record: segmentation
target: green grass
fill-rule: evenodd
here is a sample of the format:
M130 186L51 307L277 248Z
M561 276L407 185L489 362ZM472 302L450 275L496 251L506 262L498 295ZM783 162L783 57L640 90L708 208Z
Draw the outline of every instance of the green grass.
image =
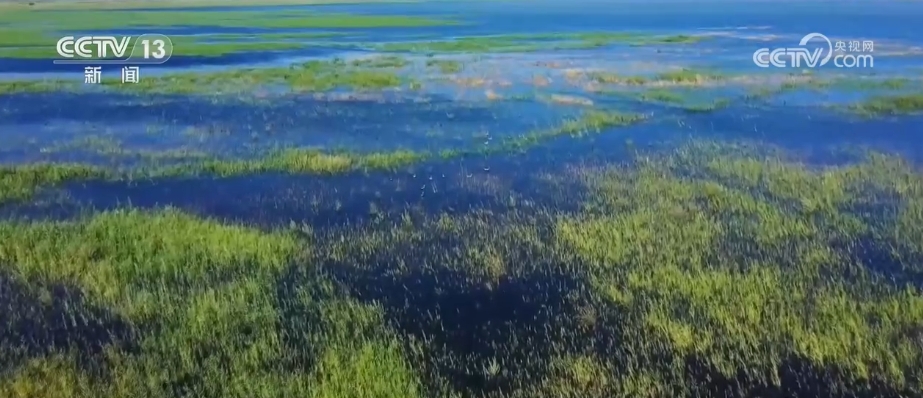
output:
M243 52L259 52L293 50L307 47L317 42L306 42L306 40L314 40L327 39L342 36L342 33L328 32L284 32L282 33L263 33L251 35L229 34L210 34L189 36L177 35L170 36L174 46L173 55L182 56L195 56L214 57ZM48 32L43 32L24 30L6 31L0 30L0 57L26 59L52 59L58 57L53 46L58 37Z
M871 287L881 283L870 269L857 269L848 252L837 251L828 246L835 241L857 241L884 234L903 216L917 217L916 213L902 213L897 220L848 213L852 203L885 201L889 191L903 185L908 205L913 207L922 186L911 168L887 158L872 158L864 164L814 173L803 166L774 159L759 160L743 157L711 155L708 148L699 148L666 161L662 159L641 168L637 175L624 179L617 173L593 181L599 190L598 217L564 222L562 239L583 253L585 259L600 268L598 284L618 306L640 322L636 330L647 330L669 345L679 355L698 355L726 376L743 370L755 377L774 377L791 354L820 366L834 366L860 380L874 378L898 384L920 382L905 373L921 360L906 340L893 341L890 337L921 323L923 301L916 290ZM662 177L665 168L673 168L701 176L692 180ZM786 210L785 203L795 204Z
M727 99L716 99L708 103L700 104L693 103L680 105L682 109L688 112L695 113L707 113L712 112L716 110L726 108L732 104L731 100Z
M409 64L409 61L402 57L391 55L383 55L375 57L359 59L352 62L352 65L357 67L374 68L400 68Z
M110 174L103 169L91 166L78 164L47 164L20 165L14 166L0 166L0 203L16 200L22 200L32 197L40 187L51 186L70 181L76 181L103 178Z
M7 22L12 28L42 32L37 26L52 26L55 31L93 30L95 29L116 30L120 28L141 27L152 28L178 26L228 27L267 28L265 29L293 28L316 29L341 28L420 27L455 24L451 21L398 15L357 15L330 13L320 14L311 10L302 9L286 11L262 10L215 11L205 12L169 11L154 10L136 11L107 10L103 11L80 11L81 18L73 18L73 11L12 11L0 17L0 22Z
M914 84L914 80L907 78L897 78L871 79L865 78L867 79L848 79L838 80L831 83L830 86L871 90L877 89L894 90L898 90L906 88Z
M866 116L879 116L896 115L917 114L923 111L923 94L908 94L904 95L874 96L863 102L850 105L846 108L851 112Z
M411 209L383 214L377 223L317 230L297 222L265 230L193 215L176 209L122 209L87 215L66 221L0 220L0 295L6 304L2 321L0 396L9 397L228 397L572 397L815 394L825 388L860 395L908 396L923 388L918 372L923 364L923 295L915 284L923 274L923 180L915 168L899 157L868 152L857 163L820 168L803 164L793 154L761 144L695 141L681 146L637 151L632 161L598 167L565 167L523 198L565 200L574 210L520 205L501 188L491 200L504 204L452 215ZM562 135L619 123L626 118L598 113L555 129ZM515 178L540 177L519 171Z
M435 59L431 59L426 62L426 67L434 67L439 69L441 73L448 74L461 72L465 65L460 61L455 60Z
M651 101L669 103L681 103L685 102L685 97L680 94L676 92L662 89L651 89L640 94L640 99L647 101Z
M0 9L10 10L109 10L175 8L182 8L191 9L207 7L231 7L298 5L348 4L367 3L405 3L413 1L401 0L278 0L256 3L251 0L137 0L115 2L103 0L91 0L87 1L43 1L30 5L28 1L10 1L0 2Z
M382 44L376 47L381 51L402 52L433 53L474 53L497 52L525 52L534 51L538 48L526 42L500 36L498 37L464 37L453 40L439 41L411 42L395 42Z
M512 34L504 35L463 37L451 40L439 40L414 42L386 43L375 47L383 51L396 51L426 53L492 53L515 52L531 52L548 50L589 49L618 44L624 44L638 46L680 44L691 44L705 39L705 37L680 35L676 36L664 36L630 32L591 32L587 33Z
M28 93L64 91L73 90L81 87L72 80L62 80L38 80L16 81L0 81L0 95L5 94Z
M201 393L235 397L302 396L324 397L339 396L416 396L419 388L393 339L388 337L375 307L344 301L313 302L305 286L294 289L283 305L274 296L272 281L280 276L305 248L293 232L263 232L201 219L170 209L151 212L120 210L70 222L4 223L0 228L0 262L18 264L14 269L4 268L15 281L35 288L27 293L48 295L42 287L60 283L73 286L89 296L87 302L73 301L73 297L52 295L38 311L55 311L56 306L74 306L62 313L91 317L70 319L63 324L78 329L87 322L115 322L93 316L89 308L102 305L114 311L110 319L126 319L131 333L123 336L123 343L137 344L139 355L113 350L98 355L113 364L111 377L102 379L83 372L75 362L80 353L57 352L44 357L30 357L28 340L2 344L5 364L21 364L13 374L5 374L0 390L3 396L131 396L170 397L185 385ZM287 308L304 313L316 312L319 316L302 325L297 318L277 319L277 311ZM298 340L303 343L325 342L311 357L303 348L292 350ZM377 331L367 338L357 334L357 326ZM313 372L298 371L311 361L319 363ZM85 339L104 339L108 337L88 334ZM33 321L26 313L19 321Z
M73 11L53 10L9 10L0 15L0 41L0 57L11 58L55 58L54 45L57 39L69 32L95 30L117 31L124 28L142 28L162 29L177 26L194 26L208 28L309 29L367 29L400 27L407 28L452 25L458 22L399 15L372 15L320 14L311 10L300 9L282 12L245 10L200 12L149 10L80 10L80 18L73 18ZM285 50L303 47L307 43L289 42L276 42L282 39L298 39L332 37L330 32L282 32L278 33L266 33L262 40L270 42L262 46L247 42L217 44L205 43L179 36L175 38L177 55L217 56L236 52Z
M661 73L656 76L656 80L682 84L692 84L701 83L709 81L723 80L725 76L718 73L693 69L684 68L680 70Z
M641 76L621 76L621 75L609 72L594 72L590 74L590 78L598 83L611 84L641 85L647 84L652 79Z
M305 48L306 44L294 42L247 42L223 43L192 41L178 40L174 39L172 56L187 56L218 57L230 54L248 52L267 52L293 50Z
M224 177L274 172L298 174L335 175L354 172L393 171L426 161L439 159L444 160L473 156L480 156L524 150L562 136L581 137L641 122L647 118L643 115L613 111L591 110L577 118L566 120L557 126L531 131L501 139L497 144L487 148L482 146L435 152L400 150L367 153L341 152L326 152L312 148L288 148L273 151L255 159L241 160L219 158L195 151L143 151L123 149L117 141L89 137L57 146L47 148L47 152L70 152L93 153L111 158L126 158L143 160L139 165L123 170L76 164L32 164L0 167L0 203L28 200L40 189L54 187L64 183L92 180L127 180L204 175Z
M103 78L103 84L111 89L142 93L210 94L217 93L241 93L264 87L286 88L296 92L322 92L339 88L358 90L379 90L399 87L409 83L406 78L400 77L395 71L383 70L378 67L370 67L361 62L353 66L338 58L327 61L312 61L287 67L259 68L251 68L209 73L181 73L142 79L138 84L124 85L117 79Z
M18 29L2 28L0 31L0 48L17 47L53 46L58 38L51 35L41 34L32 30Z
M581 137L601 133L614 128L632 125L646 120L646 115L613 111L592 110L585 113L580 117L565 121L559 125L545 129L541 129L522 135L504 139L499 144L487 149L479 150L488 153L501 153L513 150L523 150L560 137Z
M671 108L678 109L691 113L708 113L719 109L723 109L733 104L731 99L724 98L710 99L693 98L693 93L690 91L683 91L659 88L652 88L644 91L635 92L631 91L608 91L606 94L630 100L640 101L646 103L652 103ZM750 94L743 99L753 99L757 98L755 94Z
M121 141L106 135L86 135L72 140L42 147L39 151L43 154L77 154L98 155L116 163L122 160L135 161L139 160L152 163L168 161L192 161L210 157L206 153L185 147L164 150L136 148L129 149L123 146Z
M393 170L419 162L431 157L427 154L401 150L389 152L358 154L348 153L327 153L313 149L286 149L261 159L237 161L233 160L212 160L161 169L157 174L179 176L204 173L225 176L271 172L284 172L302 174L336 175L359 170Z

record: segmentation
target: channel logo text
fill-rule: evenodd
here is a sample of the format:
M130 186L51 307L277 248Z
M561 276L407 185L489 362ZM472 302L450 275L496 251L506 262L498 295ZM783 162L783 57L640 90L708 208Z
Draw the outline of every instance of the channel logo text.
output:
M70 36L63 37L56 42L56 50L59 57L54 62L58 64L84 64L88 62L108 64L161 64L165 62L172 56L173 48L172 41L166 36L158 34L145 34L137 37L132 45L132 36L84 36L80 37Z
M826 36L820 33L810 33L802 38L798 47L779 48L775 49L763 48L756 50L753 54L753 61L758 67L767 68L771 66L779 68L814 68L826 65L832 61L834 66L840 68L867 68L874 67L874 58L871 53L874 48L872 41L851 41L848 52L846 42L838 41L835 48L832 41ZM813 39L816 44L810 44Z

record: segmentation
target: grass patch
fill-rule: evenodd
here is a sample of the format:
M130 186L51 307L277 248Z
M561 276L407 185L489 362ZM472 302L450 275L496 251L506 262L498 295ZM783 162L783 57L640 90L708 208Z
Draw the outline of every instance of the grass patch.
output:
M247 10L196 12L155 10L133 11L106 10L102 11L81 11L81 18L73 18L72 12L64 11L12 11L0 17L0 21L6 22L15 29L34 30L36 26L53 26L55 31L92 30L116 30L121 28L144 27L198 26L203 27L238 27L260 29L284 29L295 28L314 29L347 28L420 27L450 25L455 22L400 15L356 15L331 13L319 14L314 11L301 9L285 11L269 10Z
M312 302L309 280L292 287L291 297L276 297L274 283L296 258L302 244L292 232L267 233L200 219L169 208L157 211L119 210L72 222L0 223L0 263L17 265L3 268L5 275L45 295L49 314L48 320L38 319L40 328L60 315L75 314L82 309L60 294L41 289L48 284L66 284L89 297L89 302L112 309L110 316L72 319L67 338L106 342L107 337L81 331L81 325L108 324L108 319L119 318L131 332L105 352L70 350L35 356L30 334L12 335L24 340L3 340L4 366L17 365L12 373L4 373L0 391L5 396L127 397L138 394L151 397L169 397L187 389L206 395L266 397L276 394L319 397L338 396L358 388L384 396L414 397L419 387L393 338L388 338L386 327L376 324L375 307L343 301ZM110 361L105 379L84 371L79 364L97 360ZM318 314L306 325L293 315L280 320L277 314L293 312ZM293 350L295 342L311 343L325 341L311 356L303 349ZM358 325L377 331L368 339L356 333ZM4 330L14 327L5 316ZM115 348L133 346L134 353Z
M674 148L637 152L631 162L594 168L574 168L548 177L538 193L580 198L576 211L514 206L503 191L504 210L483 209L463 214L400 212L363 226L317 230L299 224L268 231L201 218L173 209L109 211L69 221L0 221L0 296L8 306L0 323L3 366L0 395L14 397L171 397L184 394L230 397L558 397L812 395L909 396L923 387L918 371L923 363L923 267L923 178L901 158L869 152L856 164L819 168L803 164L785 151L760 145L697 142ZM622 123L629 118L599 112L555 129L562 135ZM340 159L316 160L334 166Z
M0 95L5 94L37 93L42 92L67 91L81 87L72 80L25 80L23 81L0 81Z
M681 103L685 102L685 98L680 94L673 91L658 89L653 89L644 92L639 95L642 100L647 101L670 103Z
M548 140L564 136L579 137L601 133L609 129L619 127L631 125L647 119L645 115L610 111L590 111L585 113L581 117L566 121L560 125L549 129L541 130L503 141L499 146L494 147L491 151L499 151L520 150L537 145Z
M402 57L391 55L384 55L375 57L359 59L352 62L352 65L357 67L374 68L401 68L409 64L409 61Z
M871 98L864 102L850 105L846 108L851 112L865 116L879 116L898 115L917 114L923 111L923 94L909 94L907 95L877 96Z
M180 56L191 56L214 57L243 52L262 52L291 50L304 48L309 45L305 40L323 39L342 36L342 33L328 32L285 32L281 33L260 33L252 35L231 34L181 35L170 35L174 46L173 55ZM23 30L16 31L0 31L0 34L9 35L0 38L0 57L22 59L53 59L59 57L54 49L54 44L57 39L52 33Z
M399 87L409 82L392 71L380 70L353 66L340 58L327 61L312 61L283 68L253 68L211 73L181 73L142 79L138 84L124 85L117 79L104 79L103 84L112 89L144 93L205 94L218 92L223 93L244 92L262 87L284 88L297 92L323 92L335 89L376 90Z
M426 67L431 67L438 68L440 72L446 74L457 73L463 70L464 65L461 61L453 60L449 60L431 59L426 62Z
M726 80L726 76L720 73L694 69L684 68L680 70L666 72L651 76L624 76L610 72L592 72L588 76L592 81L605 84L614 84L634 86L651 85L679 85L683 86L698 85Z
M599 83L610 84L618 84L633 85L633 86L646 84L652 79L641 76L623 76L609 72L592 72L589 76L591 80Z
M487 36L483 37L465 37L452 40L416 42L395 42L382 44L377 47L380 51L425 53L476 53L499 52L527 52L534 51L539 48L520 39L498 36Z
M661 73L656 76L656 80L661 81L680 84L697 84L705 82L722 80L725 78L723 75L713 72L685 68L680 70Z
M712 112L716 110L726 108L732 104L731 100L727 99L717 99L708 103L702 104L685 104L680 107L687 112L694 113L707 113Z
M221 43L180 40L174 41L173 56L219 57L230 54L249 52L267 52L293 50L297 49L306 48L305 44L293 42L251 42Z
M54 43L67 32L95 30L115 31L126 28L165 28L181 26L225 28L280 29L367 29L397 27L409 28L454 25L455 21L437 20L410 16L388 15L319 14L311 10L298 9L283 12L270 10L256 11L251 10L198 12L151 10L136 11L118 10L80 10L80 18L73 18L73 11L49 10L9 10L0 15L0 24L6 24L6 28L0 29L0 57L11 58L55 58ZM244 51L276 51L303 47L303 42L275 43L258 46L244 42L220 45L202 43L195 40L177 37L176 55L215 56ZM295 39L304 39L306 34L327 34L331 33L312 32L288 33L267 33L263 40L270 41L284 38Z
M49 164L8 166L0 169L0 188L0 203L29 199L39 188L56 186L62 183L100 179L134 179L201 175L230 176L275 172L302 174L333 175L362 171L393 171L425 161L439 159L444 160L468 156L480 156L522 150L561 136L579 137L603 132L609 129L641 122L646 118L642 115L608 111L589 111L582 116L548 129L538 130L502 140L496 145L487 148L480 146L474 148L431 152L400 150L373 153L327 152L310 148L291 148L279 150L257 159L245 160L218 159L199 153L176 152L156 153L124 150L116 143L108 141L85 140L51 150L64 151L78 149L84 151L96 151L100 154L114 156L127 156L147 160L141 166L122 171L81 165ZM162 161L182 160L181 164L164 164Z
M255 5L252 0L198 0L194 1L182 0L138 0L114 2L108 1L89 0L76 2L58 1L37 2L21 1L11 1L0 3L0 9L13 10L109 10L177 8L191 9L213 7L251 7ZM404 3L400 0L275 0L268 2L261 2L258 6L305 5L345 4L368 3Z
M708 146L683 149L668 158L647 162L635 172L614 171L606 177L593 177L592 184L598 189L591 216L582 221L563 221L560 236L598 270L598 286L619 308L636 314L627 316L640 322L621 341L638 341L643 330L653 334L650 339L662 339L676 353L678 361L650 365L657 367L686 366L683 357L696 356L708 371L728 378L745 371L748 380L763 379L772 386L795 382L778 373L793 356L820 368L832 366L851 376L821 382L856 388L870 378L899 386L920 381L907 378L907 371L920 361L919 354L908 351L914 343L893 341L891 337L917 328L923 318L919 291L903 289L901 282L889 289L874 274L901 269L898 264L866 263L870 268L855 268L849 254L830 247L830 241L861 241L889 229L898 218L881 223L879 216L850 213L854 203L889 205L892 189L905 185L904 204L915 203L923 185L913 170L894 159L871 157L866 163L818 172L778 158L720 154ZM693 178L664 177L676 172ZM646 339L641 345L659 345ZM870 321L868 316L888 322ZM771 313L757 310L772 307Z
M388 43L378 46L378 50L389 51L399 51L425 53L492 53L515 52L531 52L547 50L570 50L589 49L618 44L623 44L637 46L679 44L689 44L704 40L705 36L688 36L684 35L664 36L630 32L589 32L581 33L515 34L504 35L463 37L451 40L444 40L398 43Z
M76 164L31 164L33 165L10 166L0 166L0 203L15 200L22 200L32 197L40 187L52 186L69 181L104 178L110 174L102 169L91 166Z

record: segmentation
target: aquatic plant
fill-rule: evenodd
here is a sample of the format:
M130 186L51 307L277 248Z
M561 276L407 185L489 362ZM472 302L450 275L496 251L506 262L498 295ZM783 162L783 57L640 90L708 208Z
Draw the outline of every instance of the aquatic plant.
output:
M341 36L343 33L331 32L285 32L283 33L261 33L249 35L232 34L228 33L196 35L170 35L173 46L173 56L184 56L216 57L234 53L253 52L268 52L300 49L309 45L306 40L316 40ZM43 59L50 59L58 57L53 45L55 41L54 35L46 32L23 30L0 32L9 35L0 40L0 57L24 59L38 58Z
M567 170L529 195L560 195L580 202L577 210L513 205L506 192L491 199L494 205L459 214L435 213L413 208L376 212L376 222L342 228L316 229L296 223L266 231L170 209L120 209L62 221L0 221L0 296L8 306L0 326L4 370L0 396L167 397L182 395L248 397L306 396L319 397L601 397L640 395L836 394L911 395L923 387L918 370L923 364L923 300L919 288L923 270L923 181L912 165L897 157L871 153L858 163L821 168L805 165L788 153L752 143L731 144L696 141L674 148L637 151L631 162ZM567 133L618 122L618 116L597 114L557 129Z
M381 396L415 396L416 382L393 339L389 339L383 326L369 339L355 338L356 326L375 321L375 307L331 300L313 306L322 312L301 329L292 327L297 318L277 319L277 310L310 306L312 297L301 293L277 301L272 283L296 257L300 244L291 232L266 233L195 218L170 208L151 212L120 210L66 223L5 223L0 226L0 263L18 265L14 268L3 267L4 281L12 281L48 298L37 308L49 314L46 323L92 306L105 306L113 311L111 315L90 313L88 318L74 318L65 324L76 351L55 351L44 357L34 357L34 334L12 334L24 340L3 340L4 366L21 363L0 385L3 396L40 396L46 394L77 396L128 396L132 394L167 397L186 389L205 394L266 397L275 394L338 396L357 388ZM104 380L81 370L79 360L110 360L112 375ZM287 345L299 341L315 341L322 335L327 343L312 357ZM64 285L90 296L86 302L77 302L50 289ZM105 342L113 338L111 348L102 352L80 351L83 342ZM120 324L124 330L113 331L111 337L93 334L87 327ZM313 373L303 372L314 360L320 364ZM140 356L113 347L136 347ZM3 329L17 325L4 322Z
M211 27L236 27L276 29L287 28L312 28L316 29L343 28L416 27L451 25L454 21L431 19L411 16L395 15L358 15L327 13L320 15L309 9L295 9L283 11L268 9L244 9L223 11L193 12L178 10L86 10L80 12L81 18L73 18L73 12L54 10L5 12L0 18L0 22L7 22L12 29L30 30L40 32L50 26L59 31L88 30L116 30L120 28L141 27L196 26Z
M237 27L272 29L367 29L393 27L425 27L457 24L453 21L428 19L419 17L396 15L367 15L329 14L319 15L310 10L294 9L285 12L253 9L224 11L192 12L177 10L80 10L80 18L73 18L72 11L56 10L26 10L8 10L0 15L0 24L6 25L0 32L0 57L11 58L55 58L54 45L55 37L60 37L62 31L115 30L126 28L188 26L232 28ZM267 36L262 39L268 43L260 45L252 42L218 43L201 42L201 38L191 38L184 36L171 36L176 38L175 55L184 56L216 56L247 51L275 51L301 48L306 43L272 41L280 38ZM289 38L299 38L290 33Z
M327 91L339 88L346 88L360 90L376 90L402 86L408 80L401 77L396 72L348 65L341 59L313 61L285 67L240 69L228 71L205 73L180 73L154 77L141 80L138 84L122 85L119 80L104 78L103 84L110 89L142 93L207 94L218 92L232 93L249 91L258 88L287 88L293 91L302 92Z
M64 182L103 178L111 174L104 169L92 166L79 164L48 163L44 164L17 165L13 166L0 166L0 204L8 201L25 199L30 197L40 188L59 184Z
M108 1L89 0L78 2L44 2L40 3L30 2L8 2L0 3L0 8L7 10L27 10L31 9L44 10L117 10L177 8L194 10L199 8L218 7L248 7L257 5L262 6L299 5L310 5L372 3L392 3L396 0L276 0L254 4L252 0L197 0L193 1L185 0L140 0L122 1L115 3Z
M663 102L670 103L681 103L685 101L684 97L678 93L671 91L660 89L654 89L643 92L639 95L642 100L651 101Z
M726 108L732 104L731 100L727 99L716 99L708 103L700 104L684 104L679 107L688 112L695 113L705 113L712 112L716 110Z
M874 96L863 102L850 105L846 108L851 112L866 116L880 116L910 114L920 113L923 109L923 94L908 94L904 95Z
M398 68L403 67L409 64L409 61L402 57L393 55L383 55L374 57L354 60L352 63L353 66L372 68Z
M333 175L359 171L392 171L429 160L488 155L526 149L561 136L579 137L633 124L646 120L644 115L605 110L591 110L578 117L565 120L560 125L528 132L500 140L493 146L434 151L413 151L401 149L391 151L371 152L325 151L315 148L281 148L250 159L238 159L210 156L201 152L180 150L159 151L122 148L118 142L90 137L47 149L52 152L77 150L117 158L139 159L144 161L132 167L114 169L110 167L57 163L17 165L0 167L0 202L26 200L40 188L52 187L68 182L95 180L131 180L147 178L180 177L211 175L223 177L274 172L301 174Z
M455 60L435 59L431 59L426 61L426 66L431 67L436 67L443 73L449 74L450 73L456 73L460 72L463 68L462 62Z
M436 53L476 53L499 52L523 52L536 51L538 47L518 38L509 38L501 36L488 36L484 37L463 37L452 40L417 42L397 42L385 43L377 46L377 50L395 52Z
M609 72L593 72L588 75L593 80L600 83L613 84L642 85L648 83L649 79L642 76L623 76Z
M665 44L690 44L704 40L706 36L691 36L685 35L669 36L653 35L645 33L629 32L585 32L581 33L562 33L516 34L462 37L451 40L440 40L420 42L405 42L385 43L375 47L383 51L397 51L431 53L489 53L512 52L531 52L549 50L570 50L589 49L618 44L627 44L637 46Z
M71 80L50 80L8 80L0 81L0 95L9 94L28 93L72 90L80 86Z
M680 70L664 72L656 76L655 80L681 84L695 84L710 81L723 80L725 76L716 72L707 71L685 68Z

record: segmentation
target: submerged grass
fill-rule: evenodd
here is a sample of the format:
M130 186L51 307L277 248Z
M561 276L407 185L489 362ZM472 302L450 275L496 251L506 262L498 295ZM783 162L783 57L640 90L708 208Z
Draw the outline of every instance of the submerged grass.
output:
M439 69L441 73L448 74L461 72L465 65L460 61L455 60L437 59L431 59L426 62L426 67L434 67Z
M211 175L224 177L271 172L302 174L334 175L352 172L392 171L426 161L488 155L523 150L561 136L578 137L640 122L646 119L644 115L625 113L614 111L593 110L585 113L580 117L567 120L554 127L533 131L503 139L489 148L481 146L468 149L446 150L435 152L400 150L373 153L327 152L312 148L288 148L277 150L259 158L244 160L214 158L203 153L182 151L163 153L127 150L111 140L98 140L91 137L59 147L50 147L48 151L64 151L77 149L87 152L98 151L99 155L128 157L145 161L125 170L75 164L42 164L7 166L0 168L0 203L25 200L41 188L57 186L63 183L91 180L132 180L145 178L180 177L198 175ZM178 160L178 164L163 163Z
M317 230L293 222L289 227L267 232L196 217L171 208L152 210L121 209L67 221L0 221L0 294L6 307L0 321L1 395L12 397L283 397L535 397L847 395L912 396L923 387L918 370L923 366L923 239L923 178L901 158L871 153L859 163L818 169L761 146L695 142L678 148L636 153L633 161L599 168L577 168L556 177L568 183L541 190L581 201L577 211L513 206L458 215L405 212L360 227ZM616 116L597 115L558 129L562 134L619 122Z

